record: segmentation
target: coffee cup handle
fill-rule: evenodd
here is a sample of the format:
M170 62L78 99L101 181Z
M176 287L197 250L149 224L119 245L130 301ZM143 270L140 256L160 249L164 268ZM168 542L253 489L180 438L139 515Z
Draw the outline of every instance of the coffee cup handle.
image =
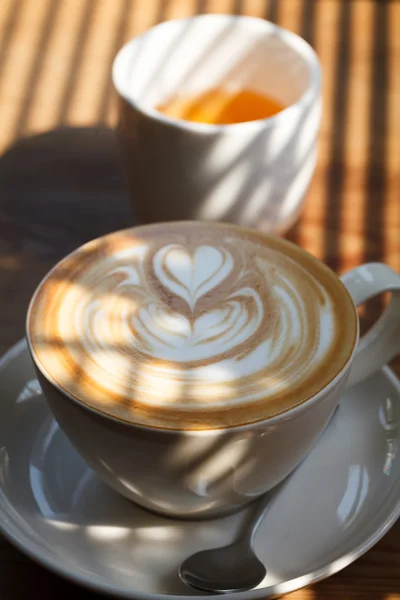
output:
M356 307L370 299L384 292L391 292L391 297L388 305L376 322L364 336L360 337L351 368L347 385L352 385L368 377L392 359L400 350L400 276L387 265L380 263L370 263L358 267L343 275L341 279L348 290Z

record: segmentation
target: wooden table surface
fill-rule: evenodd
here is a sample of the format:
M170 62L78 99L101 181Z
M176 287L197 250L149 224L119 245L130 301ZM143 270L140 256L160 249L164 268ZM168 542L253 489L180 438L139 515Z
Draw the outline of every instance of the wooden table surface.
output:
M1 353L23 336L25 313L30 296L41 277L63 255L86 240L132 222L131 210L122 185L114 136L110 128L115 122L115 101L110 80L110 69L115 53L124 41L162 20L205 12L232 12L264 17L301 34L315 47L324 69L324 112L320 142L319 161L302 217L288 236L341 272L369 260L382 260L400 272L400 1L366 0L0 0L0 210L0 349ZM293 600L346 599L400 600L400 521L379 544L358 561L330 579L290 595ZM92 599L100 597L64 581L40 568L0 537L0 600L67 598ZM367 305L362 316L366 327L381 311L382 299ZM399 358L391 365L400 376Z

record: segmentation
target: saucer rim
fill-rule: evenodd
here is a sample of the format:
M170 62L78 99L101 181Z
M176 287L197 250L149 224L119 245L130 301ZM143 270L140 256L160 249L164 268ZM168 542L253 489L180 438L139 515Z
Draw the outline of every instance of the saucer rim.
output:
M118 588L118 584L96 581L97 577L83 571L79 572L65 566L57 559L55 554L31 541L29 537L22 528L9 521L0 505L0 532L4 537L24 554L41 566L75 584L79 584L88 589L103 594L108 594L117 598L144 600L202 600L206 597L212 600L219 600L221 596L217 594L197 595L154 593L131 590L124 588ZM396 522L400 516L400 493L397 503L373 534L356 546L354 550L314 571L309 572L290 580L269 586L248 591L235 593L229 593L224 596L238 600L261 600L289 593L318 582L340 571L352 563L374 546L389 530ZM9 349L0 359L0 378L5 367L18 358L25 349L29 353L27 342L24 337ZM391 368L386 365L375 374L381 373L395 389L400 398L400 380Z

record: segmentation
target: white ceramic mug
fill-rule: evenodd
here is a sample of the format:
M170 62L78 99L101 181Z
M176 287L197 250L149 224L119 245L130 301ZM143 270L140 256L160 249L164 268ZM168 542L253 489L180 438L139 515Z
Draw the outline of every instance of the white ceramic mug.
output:
M119 134L123 160L136 214L142 222L194 219L229 221L267 231L281 231L288 228L297 217L314 170L316 159L316 143L321 111L321 78L319 61L311 47L300 37L269 22L251 17L220 15L205 15L192 18L162 23L125 45L116 57L113 68L113 81L120 98ZM245 88L265 94L283 103L287 108L272 118L230 125L209 125L168 118L153 108L176 94L196 95L214 87L223 87L233 91Z
M352 384L370 375L393 357L400 349L400 276L387 266L379 263L372 263L355 269L342 278L356 306L383 292L392 291L390 303L380 318L368 333L359 340L356 332L352 352L344 367L325 388L303 403L282 414L260 422L238 427L199 431L187 430L176 431L140 426L123 422L92 409L67 394L50 379L35 356L29 336L29 309L27 333L28 343L41 385L55 418L74 446L103 480L126 497L149 509L168 515L180 517L208 517L233 511L272 488L287 476L309 452L323 431L339 402L340 394L347 383ZM348 293L338 281L338 287L344 295Z

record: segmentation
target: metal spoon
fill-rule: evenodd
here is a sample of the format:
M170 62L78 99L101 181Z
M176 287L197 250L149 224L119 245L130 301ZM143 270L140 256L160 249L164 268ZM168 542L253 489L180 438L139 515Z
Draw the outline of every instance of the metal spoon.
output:
M299 467L298 467L272 490L255 502L255 507L243 524L235 542L224 547L202 551L194 554L184 560L180 567L179 576L184 583L194 588L216 594L223 594L250 590L257 586L266 576L267 570L254 553L253 544L256 532L266 513L281 490L297 471ZM329 427L335 418L332 417L327 427ZM336 415L338 407L333 414Z
M264 578L267 572L265 567L256 556L253 549L253 543L256 532L271 504L271 495L269 492L257 502L255 507L241 528L239 535L233 543L224 547L202 551L194 554L184 560L179 571L179 577L184 583L194 588L213 593L222 594L249 590L257 586ZM271 493L275 499L277 488Z

